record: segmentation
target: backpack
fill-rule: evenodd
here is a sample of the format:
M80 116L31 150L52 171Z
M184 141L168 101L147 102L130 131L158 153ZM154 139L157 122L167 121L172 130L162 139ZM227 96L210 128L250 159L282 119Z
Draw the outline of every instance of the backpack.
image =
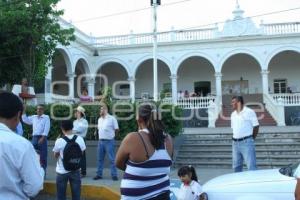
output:
M77 134L76 136L75 134L71 140L68 137L64 136L63 138L67 143L64 149L63 154L63 159L62 159L65 170L70 171L74 171L80 169L80 162L82 158L82 151L78 143L75 142L77 138Z

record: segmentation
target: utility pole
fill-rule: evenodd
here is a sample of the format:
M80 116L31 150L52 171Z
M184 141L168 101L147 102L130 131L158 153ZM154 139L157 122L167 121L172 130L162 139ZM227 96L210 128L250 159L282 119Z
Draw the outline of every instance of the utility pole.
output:
M159 97L158 90L158 81L157 64L157 10L156 12L157 6L161 4L160 0L151 0L151 5L153 8L153 83L154 81L153 88L153 93L154 101L158 101L158 95Z

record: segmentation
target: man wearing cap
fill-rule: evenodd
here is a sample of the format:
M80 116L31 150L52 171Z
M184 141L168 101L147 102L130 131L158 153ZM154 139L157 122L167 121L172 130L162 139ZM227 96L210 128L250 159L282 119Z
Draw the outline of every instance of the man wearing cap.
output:
M76 119L73 123L73 133L77 135L82 137L85 141L86 133L87 135L88 126L88 122L85 118L85 110L82 106L78 106L75 110L75 112L74 114ZM81 177L85 177L86 175L86 154L84 150L83 152L83 157L82 157L80 165L81 165Z

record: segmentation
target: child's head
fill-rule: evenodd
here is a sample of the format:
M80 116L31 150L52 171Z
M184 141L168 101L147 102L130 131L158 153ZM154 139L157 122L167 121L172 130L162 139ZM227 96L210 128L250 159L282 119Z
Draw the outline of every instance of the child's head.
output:
M62 131L64 134L68 134L68 133L72 132L73 126L73 122L70 120L65 120L61 121L61 126L60 126Z
M185 166L181 167L178 171L178 175L182 182L185 183L190 183L192 179L193 180L198 182L198 180L194 167L190 166Z

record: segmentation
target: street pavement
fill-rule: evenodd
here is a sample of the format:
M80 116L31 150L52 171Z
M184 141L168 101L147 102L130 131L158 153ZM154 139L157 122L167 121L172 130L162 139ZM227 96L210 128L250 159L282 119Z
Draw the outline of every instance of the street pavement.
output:
M83 178L82 179L82 184L85 185L89 185L104 186L108 187L114 191L118 193L119 193L121 179L122 179L123 172L122 171L118 171L119 176L119 180L114 182L111 178L110 174L110 170L107 168L104 169L103 174L103 179L94 181L93 178L96 174L96 168L88 168L87 171L87 176ZM225 174L232 173L232 169L212 168L196 168L197 175L200 183L202 185L209 180L215 177ZM171 198L172 200L176 200L176 194L180 185L180 181L177 175L177 170L179 169L173 168L172 167L170 176L171 182L171 192L172 190ZM55 182L56 175L55 170L55 166L50 166L47 168L47 172L46 181L53 182ZM35 200L43 200L45 199L49 200L53 200L56 198L43 194L38 196Z

